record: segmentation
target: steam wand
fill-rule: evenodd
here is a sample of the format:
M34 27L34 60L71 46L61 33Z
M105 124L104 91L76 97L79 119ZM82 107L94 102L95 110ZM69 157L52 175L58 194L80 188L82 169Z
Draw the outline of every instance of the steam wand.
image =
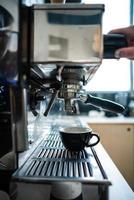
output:
M49 103L46 110L45 109L44 116L47 116L52 107L54 102L57 97L59 90L55 90L55 92L53 93Z
M123 113L125 109L123 105L122 107L122 105L117 103L110 100L104 99L98 97L94 97L94 96L88 94L86 95L81 94L79 97L79 99L85 103L85 104L89 104L93 105L97 107L101 107L101 108L112 112L119 113Z

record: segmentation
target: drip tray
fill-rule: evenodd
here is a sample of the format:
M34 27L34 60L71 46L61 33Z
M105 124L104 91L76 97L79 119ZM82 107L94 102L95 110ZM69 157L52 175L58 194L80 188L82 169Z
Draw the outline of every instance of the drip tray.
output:
M58 130L52 129L50 134L47 135L46 139L43 140L29 158L22 166L23 167L19 168L14 174L12 178L18 181L31 182L46 182L46 183L54 181L76 181L94 184L99 184L110 185L111 183L108 179L106 174L104 170L94 149L95 148L88 148L79 152L73 152L66 150L63 146L58 133Z

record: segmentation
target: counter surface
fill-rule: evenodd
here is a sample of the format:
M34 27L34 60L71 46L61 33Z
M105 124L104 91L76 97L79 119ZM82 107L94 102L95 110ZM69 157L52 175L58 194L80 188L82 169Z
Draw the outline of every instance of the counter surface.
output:
M100 123L104 124L102 123L109 124L134 124L134 117L121 117L123 116L119 117L108 117L110 118L106 117L97 117L85 116L81 116L80 119L84 124L84 122L87 123L97 123L102 124Z
M101 144L98 144L95 148L95 149L100 160L102 164L109 179L112 183L112 186L109 187L109 200L134 200L134 193L120 172L111 159Z

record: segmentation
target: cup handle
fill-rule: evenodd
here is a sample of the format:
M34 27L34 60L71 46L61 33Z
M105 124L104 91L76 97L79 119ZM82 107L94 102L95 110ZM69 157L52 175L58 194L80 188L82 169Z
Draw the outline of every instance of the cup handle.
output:
M94 143L86 144L86 147L90 147L94 146L98 144L100 140L100 138L98 134L92 133L91 136L90 140L92 137L96 137L97 139Z

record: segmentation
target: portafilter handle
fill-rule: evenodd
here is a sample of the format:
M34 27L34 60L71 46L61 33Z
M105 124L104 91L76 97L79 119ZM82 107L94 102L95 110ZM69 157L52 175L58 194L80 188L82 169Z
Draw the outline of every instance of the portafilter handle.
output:
M127 40L125 35L121 34L106 34L108 35L104 35L103 38L104 47L103 56L104 59L116 59L115 55L115 51L118 49L125 47L129 46L128 45Z
M94 97L94 96L87 94L89 95L83 96L85 95L80 95L80 100L81 100L86 104L90 104L101 108L112 112L119 113L123 113L125 109L123 105L122 107L122 105L117 103L110 100L104 99L98 97Z

